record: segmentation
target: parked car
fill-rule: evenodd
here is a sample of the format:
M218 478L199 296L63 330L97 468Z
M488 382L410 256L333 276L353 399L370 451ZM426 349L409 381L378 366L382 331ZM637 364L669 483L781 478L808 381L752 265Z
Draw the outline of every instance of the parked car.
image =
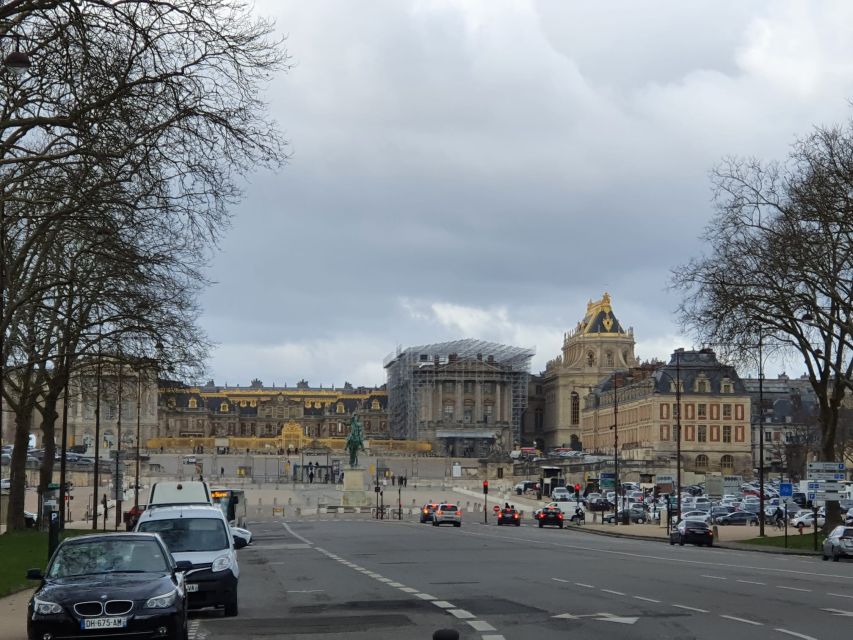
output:
M456 527L461 527L462 523L462 511L456 504L444 503L438 506L434 513L432 522L433 526L439 526L442 524L452 524Z
M845 526L837 526L829 535L825 540L823 544L823 560L826 561L831 557L835 562L839 561L843 557L853 557L853 528Z
M716 521L716 518L735 512L735 508L731 506L721 505L712 507L709 513L713 521Z
M615 514L612 512L603 516L602 522L607 523L613 523L615 518L619 522L624 522L627 517L630 517L631 522L639 524L644 524L648 518L648 514L643 510L630 508L626 510L620 510Z
M516 484L514 487L514 490L517 495L522 495L527 492L534 492L538 490L538 483L534 481L525 480Z
M191 568L191 562L176 563L158 535L112 533L68 538L61 542L44 573L39 569L29 569L26 578L41 582L28 603L27 622L27 637L36 638L127 635L176 639L187 637L187 605L181 572Z
M682 519L683 520L688 520L701 521L709 524L711 520L711 516L709 512L702 510L692 510L684 513Z
M716 523L720 525L742 525L746 526L751 525L758 525L758 518L755 514L745 511L737 511L727 515L721 516L716 519Z
M509 525L520 526L520 514L516 509L510 508L502 508L497 515L497 525L500 526L505 524Z
M557 501L568 501L571 499L571 495L566 487L555 487L551 492L551 496L552 500Z
M814 524L814 512L808 512L796 518L792 522L792 526L799 529L808 528L813 528ZM825 523L825 517L818 514L817 521L817 526L822 527Z
M683 546L686 543L692 543L700 546L704 545L713 546L713 533L706 521L685 519L678 524L675 530L670 533L670 544L673 545L677 543Z

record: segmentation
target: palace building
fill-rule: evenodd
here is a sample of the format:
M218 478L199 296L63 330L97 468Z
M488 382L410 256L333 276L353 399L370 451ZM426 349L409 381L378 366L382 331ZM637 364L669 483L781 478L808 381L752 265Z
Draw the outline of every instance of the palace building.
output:
M546 370L534 380L534 396L540 396L533 413L534 429L537 436L537 445L547 448L582 444L586 448L588 443L582 442L580 421L581 407L587 395L605 377L615 371L627 369L638 365L634 352L635 342L632 328L625 329L614 315L609 294L605 293L600 300L588 302L585 316L572 331L565 333L561 355L547 363Z
M348 383L341 388L312 388L304 379L294 387L264 386L260 380L253 380L248 387L217 386L211 381L200 387L183 386L177 383L162 386L160 390L160 417L157 431L152 437L191 438L228 437L279 438L284 428L297 426L304 439L346 438L350 420L354 413L358 413L367 438L388 439L387 394L383 388L354 387Z

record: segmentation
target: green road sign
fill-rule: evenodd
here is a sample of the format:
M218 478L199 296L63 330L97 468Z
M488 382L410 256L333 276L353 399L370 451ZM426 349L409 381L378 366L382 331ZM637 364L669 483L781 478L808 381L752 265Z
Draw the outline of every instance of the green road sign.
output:
M47 485L47 490L58 490L60 487L59 483L51 483Z

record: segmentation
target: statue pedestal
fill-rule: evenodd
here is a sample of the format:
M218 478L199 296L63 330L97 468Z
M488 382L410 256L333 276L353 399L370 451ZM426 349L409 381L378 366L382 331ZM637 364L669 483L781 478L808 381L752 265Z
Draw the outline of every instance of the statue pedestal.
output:
M344 467L343 493L341 499L341 505L345 506L360 507L371 506L372 502L371 494L366 489L367 469L359 467L354 468Z

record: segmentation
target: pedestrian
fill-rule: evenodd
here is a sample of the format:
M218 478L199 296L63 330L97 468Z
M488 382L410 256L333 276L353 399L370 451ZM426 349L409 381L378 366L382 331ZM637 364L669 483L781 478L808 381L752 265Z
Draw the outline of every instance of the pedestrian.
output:
M221 467L220 470L220 479L224 477L224 467Z
M396 486L396 477L393 473L391 476L391 482L392 486Z
M311 468L308 475L309 477L309 483L313 484L314 477L314 473L313 468Z

